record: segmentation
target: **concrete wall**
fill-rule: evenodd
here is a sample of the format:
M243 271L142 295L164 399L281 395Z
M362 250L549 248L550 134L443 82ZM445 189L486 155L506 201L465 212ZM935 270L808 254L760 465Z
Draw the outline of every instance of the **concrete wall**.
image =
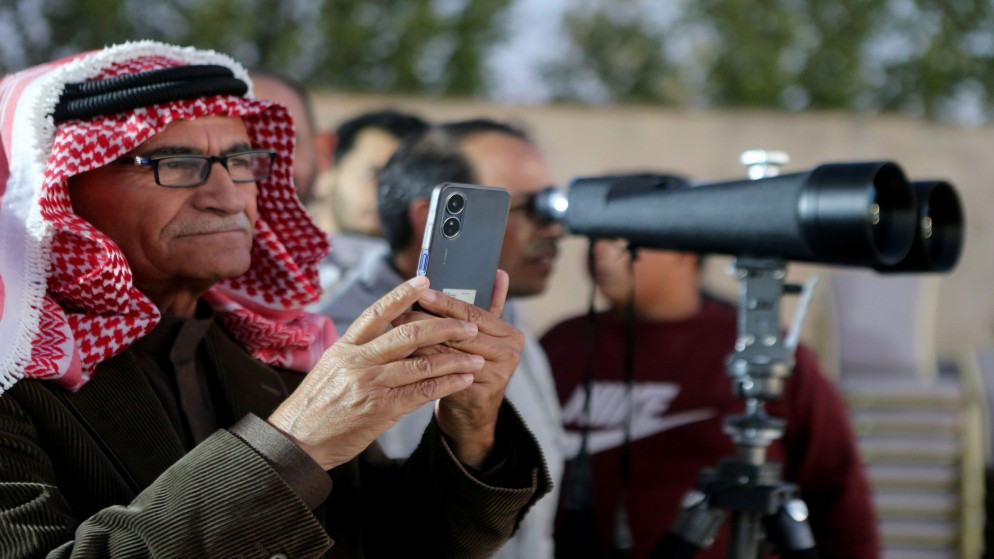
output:
M981 348L994 347L994 297L992 293L994 232L989 215L994 208L992 127L967 128L923 122L900 117L828 113L783 114L774 112L740 111L667 110L654 108L514 107L464 101L317 94L315 100L320 129L327 129L359 111L387 106L413 111L429 119L448 120L482 115L519 122L527 127L547 155L556 177L564 184L572 177L605 173L655 170L677 172L698 180L715 181L743 177L746 171L737 163L740 152L747 149L781 149L792 157L784 172L807 170L825 162L887 159L898 162L911 179L942 178L951 181L959 191L966 210L967 228L966 248L957 270L941 279L924 280L916 299L891 301L891 305L915 304L921 324L903 325L916 335L912 344L920 354L917 358L929 364L935 355L951 358L969 346ZM528 301L528 317L536 332L585 309L590 286L582 267L583 240L571 239L565 243L562 257L547 294ZM804 264L791 264L790 277L801 280L816 272L823 278L802 337L815 347L830 372L837 372L840 347L836 306L837 289L832 289L832 276L859 272ZM721 272L727 260L721 259L708 264L707 282L721 293L734 296L735 284ZM874 316L880 325L865 325L870 329L892 327L885 304L876 313L871 309L859 316ZM875 304L872 298L858 303L862 307Z

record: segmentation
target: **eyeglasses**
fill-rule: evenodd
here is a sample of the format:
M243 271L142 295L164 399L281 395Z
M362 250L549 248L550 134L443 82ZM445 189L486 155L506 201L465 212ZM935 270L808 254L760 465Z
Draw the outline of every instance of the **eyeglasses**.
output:
M272 151L255 150L228 154L220 156L206 155L167 155L148 158L139 156L122 158L115 161L122 163L129 163L139 166L151 166L157 184L164 187L175 188L190 188L202 185L208 180L214 163L219 162L227 171L232 181L236 183L245 183L263 181L270 177L276 153Z
M555 221L542 212L540 207L543 203L543 198L548 196L549 191L558 189L554 186L549 186L521 197L509 207L509 212L522 211L528 218L545 223L549 223Z

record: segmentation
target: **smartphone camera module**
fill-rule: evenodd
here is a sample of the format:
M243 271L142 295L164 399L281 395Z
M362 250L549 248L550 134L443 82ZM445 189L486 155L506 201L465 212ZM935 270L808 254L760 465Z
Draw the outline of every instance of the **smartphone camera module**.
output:
M458 214L463 211L465 204L465 197L459 193L454 193L449 196L446 202L446 210L452 214Z
M450 217L445 219L441 227L442 233L445 237L450 239L456 237L460 231L461 225L459 219L455 217Z

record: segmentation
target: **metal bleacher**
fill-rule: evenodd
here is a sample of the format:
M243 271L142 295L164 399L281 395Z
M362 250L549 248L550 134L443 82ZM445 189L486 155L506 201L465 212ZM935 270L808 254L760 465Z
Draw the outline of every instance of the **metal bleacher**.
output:
M880 278L866 272L832 276L832 287L840 335L840 389L851 407L852 419L874 492L885 559L979 559L983 553L985 462L990 454L985 376L976 353L966 350L958 361L940 369L934 350L934 304L936 280L918 277ZM987 375L994 379L994 366Z

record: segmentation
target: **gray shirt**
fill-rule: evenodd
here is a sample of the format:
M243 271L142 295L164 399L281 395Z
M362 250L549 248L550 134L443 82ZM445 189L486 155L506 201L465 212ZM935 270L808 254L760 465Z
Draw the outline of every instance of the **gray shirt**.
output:
M333 297L343 288L356 273L356 268L362 261L366 254L375 251L386 250L387 242L384 238L348 233L338 233L329 236L332 248L330 253L320 262L318 267L320 283L324 293L319 301L311 305L308 310L320 313L317 309L328 304Z
M525 333L525 343L519 364L506 389L506 397L517 409L542 448L554 486L551 493L536 503L524 519L517 533L494 557L502 559L532 558L541 559L553 557L553 525L558 502L559 483L563 469L561 411L554 383L546 356L534 337L520 326L514 303L509 301L502 317ZM363 310L405 280L391 265L389 249L384 247L367 253L355 269L355 273L331 299L315 310L333 319L340 336ZM388 456L398 458L409 456L417 446L433 412L434 404L429 403L403 417L397 424L381 435L378 441Z

